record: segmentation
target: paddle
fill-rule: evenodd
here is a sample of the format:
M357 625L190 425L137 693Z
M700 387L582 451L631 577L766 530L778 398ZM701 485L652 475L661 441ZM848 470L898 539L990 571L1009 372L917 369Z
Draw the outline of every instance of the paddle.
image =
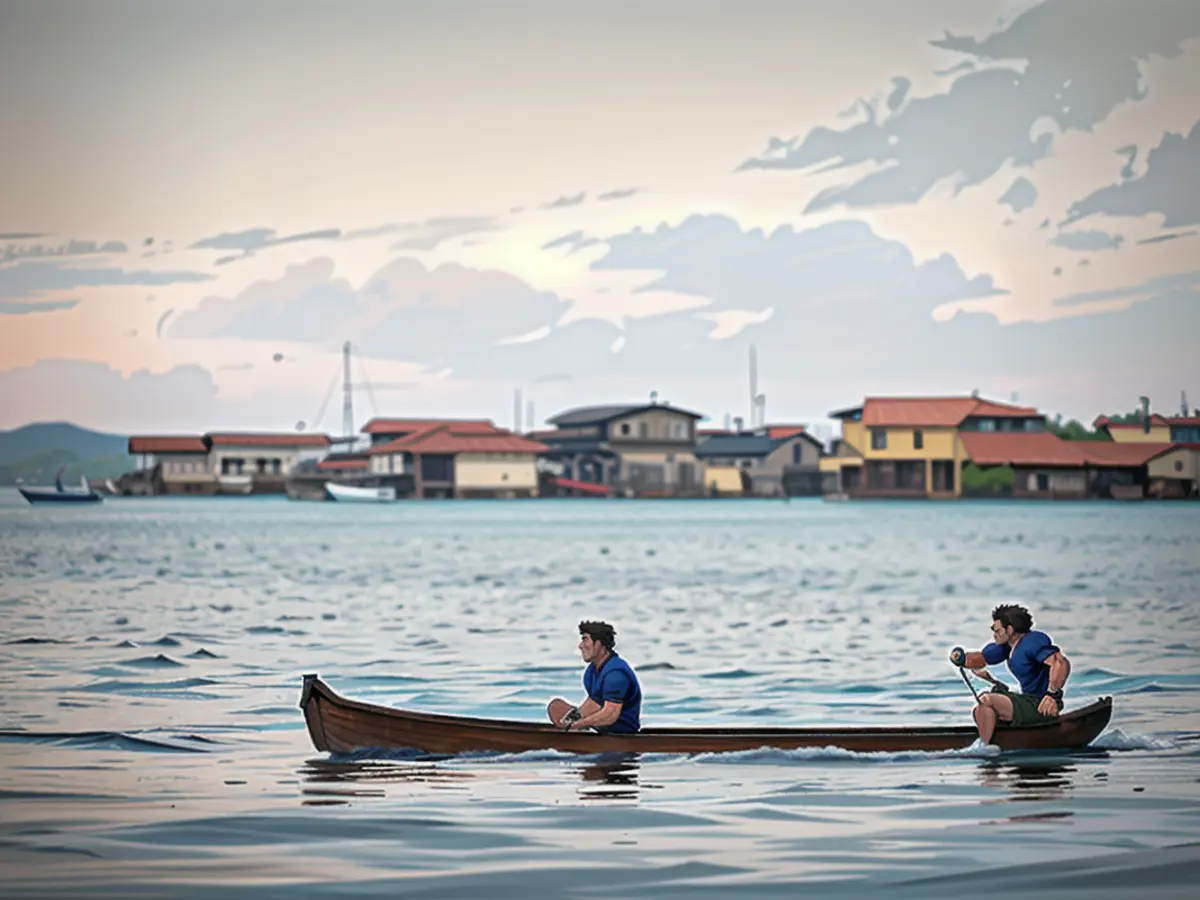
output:
M965 670L966 652L960 647L955 647L951 653L951 662L957 666L961 676L975 698L977 703L982 703L980 696L969 679ZM972 673L976 676L993 684L1002 690L1008 690L1005 686L986 671Z

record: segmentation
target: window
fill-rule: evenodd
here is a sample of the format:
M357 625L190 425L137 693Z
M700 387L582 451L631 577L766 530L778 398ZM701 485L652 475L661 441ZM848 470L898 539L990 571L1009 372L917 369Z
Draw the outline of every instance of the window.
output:
M1182 472L1183 468L1183 462L1180 460L1176 460L1174 463L1174 468L1176 472Z
M882 450L887 448L887 436L886 429L874 428L871 431L871 449L876 450Z
M640 422L638 425L638 437L644 439L648 437L648 423L644 422Z
M792 460L794 465L798 465L802 463L803 457L801 442L797 441L792 446Z
M978 430L981 432L996 432L996 423L994 419L981 419L978 423Z
M1044 422L1042 419L1032 418L1024 420L1024 430L1027 432L1040 432L1044 431Z
M630 423L622 423L620 426L620 434L623 436L628 436L630 433Z
M918 450L923 449L924 445L923 435L923 431L919 430L915 430L913 433L913 447Z

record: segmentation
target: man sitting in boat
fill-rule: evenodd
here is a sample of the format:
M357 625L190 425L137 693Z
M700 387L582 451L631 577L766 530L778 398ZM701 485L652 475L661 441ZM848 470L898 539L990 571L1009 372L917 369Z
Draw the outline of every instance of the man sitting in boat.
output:
M625 734L638 732L640 728L641 689L636 675L631 666L615 652L615 632L612 626L603 622L584 621L579 624L580 642L578 647L584 662L588 664L582 676L586 697L577 708L560 699L551 700L548 710L552 722L569 730L591 729L603 733Z
M1016 726L1026 726L1054 720L1063 709L1063 688L1071 670L1070 663L1048 635L1033 629L1033 620L1027 609L1018 605L1000 605L992 611L992 641L979 652L968 653L956 646L949 657L955 665L971 669L994 684L993 691L984 695L972 712L983 744L990 744L998 721L1012 722ZM1007 660L1009 669L1019 682L1021 693L1011 693L1007 686L995 681L985 669L990 665L997 665Z

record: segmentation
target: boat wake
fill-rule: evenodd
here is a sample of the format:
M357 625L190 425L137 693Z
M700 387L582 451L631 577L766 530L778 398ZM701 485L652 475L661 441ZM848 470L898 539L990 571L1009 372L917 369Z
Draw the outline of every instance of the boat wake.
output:
M1113 728L1099 736L1090 746L1095 749L1118 751L1151 750L1156 751L1175 750L1181 748L1177 742L1162 738L1135 733L1128 734L1119 728Z

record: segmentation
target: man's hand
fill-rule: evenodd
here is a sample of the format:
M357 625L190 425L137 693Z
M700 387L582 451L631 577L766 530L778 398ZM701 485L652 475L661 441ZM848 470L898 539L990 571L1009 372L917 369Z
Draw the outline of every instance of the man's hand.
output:
M960 647L954 647L950 654L950 661L956 666L961 668L966 665L967 657L966 651Z
M1045 695L1038 704L1038 712L1043 715L1056 717L1059 713L1060 709L1059 701L1049 695Z

